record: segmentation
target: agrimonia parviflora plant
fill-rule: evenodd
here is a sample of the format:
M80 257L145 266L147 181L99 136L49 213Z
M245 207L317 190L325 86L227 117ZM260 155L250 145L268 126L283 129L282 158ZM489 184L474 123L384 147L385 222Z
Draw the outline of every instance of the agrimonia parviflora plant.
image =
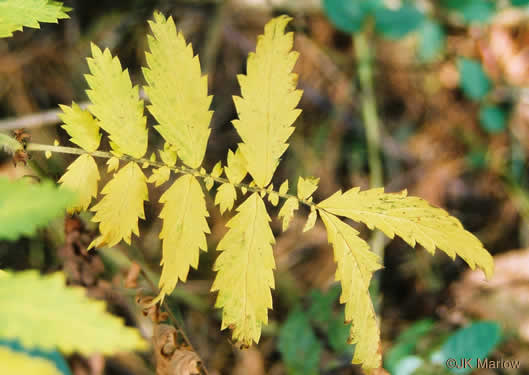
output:
M304 205L311 209L303 231L311 230L319 217L325 226L337 265L336 276L342 287L340 302L345 305L345 318L351 323L350 342L356 344L353 360L367 370L381 367L379 326L368 290L373 273L382 267L381 259L343 218L363 223L371 229L379 229L392 239L396 234L413 247L418 243L432 254L437 247L453 258L458 254L473 269L478 266L490 278L493 270L493 259L477 238L464 229L460 221L420 198L408 196L406 192L385 193L383 187L362 191L358 188L337 192L321 202L314 202L312 195L318 186L318 178L298 178L297 195L291 194L288 179L275 190L271 180L294 130L293 124L302 111L297 107L303 92L297 88L297 75L292 71L299 54L292 50L294 34L285 30L290 18L282 15L268 22L254 52L249 54L246 74L238 76L242 95L233 97L239 118L232 122L241 139L236 150L229 150L225 164L220 161L208 173L202 165L210 132L212 96L208 95L207 77L201 73L199 59L171 19L157 12L150 23L151 31L143 74L147 84L144 89L150 102L146 108L156 121L155 129L165 140L164 148L146 158L149 132L143 100L118 58L92 44L92 57L88 58L90 74L86 75L90 103L85 110L75 103L70 106L61 106L63 126L78 148L33 144L29 144L28 150L79 154L59 181L63 188L77 192L78 200L68 208L70 212L94 211L93 221L99 223L100 234L89 247L114 246L123 240L130 245L132 234L139 236L138 219L144 219L144 202L148 200L148 183L164 191L160 198L161 210L162 270L158 302L173 291L178 282L186 282L190 267L197 268L201 251L207 251L208 218L205 195L216 183L215 204L219 205L221 213L235 210L227 224L228 230L216 247L220 253L214 265L216 276L211 290L218 293L215 307L222 308L222 329L230 327L234 341L245 347L259 341L263 324L267 324L274 283L273 235L266 200L273 206L282 205L278 214L285 232L298 206ZM111 180L99 191L102 197L96 204L91 203L98 196L100 172L94 158L106 158ZM101 128L110 139L111 152L98 151L102 135Z

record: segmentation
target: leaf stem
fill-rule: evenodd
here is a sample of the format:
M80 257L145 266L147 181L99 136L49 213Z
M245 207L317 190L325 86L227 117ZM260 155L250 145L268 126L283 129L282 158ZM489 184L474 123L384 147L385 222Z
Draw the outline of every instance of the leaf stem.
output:
M228 183L233 185L240 190L245 189L252 192L256 192L262 194L276 193L280 198L286 199L293 198L297 200L302 204L315 209L321 209L312 201L305 199L299 199L296 195L288 194L281 194L275 190L270 190L244 183L233 184L226 178L220 177L216 177L206 172L201 172L200 170L187 167L182 165L178 166L172 166L159 161L154 161L144 158L137 159L126 155L117 156L109 152L100 151L90 152L80 148L61 146L48 145L35 143L29 143L27 147L27 151L38 151L45 152L49 151L53 153L72 154L77 155L88 154L95 157L109 159L115 157L124 161L133 161L141 165L145 164L153 168L167 167L176 173L193 175L198 178L205 179L209 178L221 184Z

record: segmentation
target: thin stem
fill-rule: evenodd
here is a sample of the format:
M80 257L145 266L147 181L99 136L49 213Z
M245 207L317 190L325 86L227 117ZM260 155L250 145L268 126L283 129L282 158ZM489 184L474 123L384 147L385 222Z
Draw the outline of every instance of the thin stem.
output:
M383 172L380 151L380 130L373 78L374 44L370 40L370 27L366 27L365 30L354 35L354 50L356 55L358 75L361 89L361 99L362 113L366 131L366 136L368 153L369 177L370 187L373 188L383 186ZM370 242L370 246L373 252L379 256L383 263L384 257L385 238L382 232L375 231L372 236ZM372 294L374 307L376 312L380 313L382 296L381 291L381 282L379 274L375 274L373 278L372 287Z
M276 193L281 198L286 199L293 198L297 200L301 203L310 207L322 209L311 201L306 199L299 199L297 196L289 194L281 194L277 191L269 190L244 183L233 184L228 179L221 177L217 177L202 171L184 166L171 166L164 163L143 158L138 159L126 155L122 155L117 158L124 161L133 161L141 165L145 164L151 167L159 168L165 166L177 173L193 175L198 178L205 179L211 179L221 184L230 183L240 190L244 188L249 191L264 194ZM79 148L31 143L27 145L27 151L40 151L45 152L47 151L66 154L73 154L77 155L86 154L96 157L109 159L117 156L109 152L99 151L89 152Z

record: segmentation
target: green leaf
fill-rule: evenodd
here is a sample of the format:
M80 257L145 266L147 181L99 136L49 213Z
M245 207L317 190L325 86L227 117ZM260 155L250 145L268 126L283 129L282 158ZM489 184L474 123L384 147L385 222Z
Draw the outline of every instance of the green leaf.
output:
M396 373L395 369L397 365L403 358L413 354L417 341L429 332L430 332L434 325L433 321L429 319L425 319L417 322L412 325L399 335L396 340L396 344L386 353L384 360L384 367L391 373Z
M424 21L419 32L420 32L420 38L418 50L418 56L421 61L425 62L429 62L439 56L443 49L445 44L445 33L442 25L434 20L429 19Z
M340 30L347 33L354 33L360 31L364 24L366 18L374 8L378 6L382 2L379 0L357 0L353 1L335 0L323 0L323 8L327 16L336 27Z
M307 375L318 374L322 345L316 337L310 324L308 317L303 311L297 309L290 313L287 320L280 330L278 347L290 375Z
M347 353L354 353L354 345L348 343L348 339L350 334L351 324L344 324L345 317L342 310L340 317L336 317L330 320L328 326L328 339L330 347L338 354Z
M0 279L0 338L17 339L27 348L37 347L47 350L58 349L68 354L75 351L85 354L96 352L111 354L121 351L140 349L146 349L147 345L135 329L124 326L122 319L107 313L105 304L101 301L91 300L85 296L85 290L81 288L66 287L64 275L60 273L42 276L35 270L15 273L9 273Z
M317 289L311 291L310 296L311 300L311 304L309 308L308 313L311 319L319 323L325 323L331 320L333 313L333 306L337 301L340 295L341 289L339 283L331 288L325 293Z
M425 362L420 357L414 356L407 356L401 360L397 363L394 370L389 372L392 374L395 375L411 375Z
M494 348L501 341L501 327L495 322L488 322L484 321L482 322L472 323L471 325L459 330L446 340L439 352L434 353L432 357L432 362L443 365L448 359L455 359L459 364L461 359L471 359L470 363L472 367L463 367L459 369L455 368L449 370L456 374L465 374L471 372L473 368L477 368L477 359L483 360Z
M26 180L9 181L9 180L0 176L0 239L14 240L23 235L32 236L37 228L47 225L50 220L64 213L65 208L75 202L75 194L66 190L59 190L51 181L46 181L41 184L33 184Z
M452 10L460 14L464 21L470 23L474 22L479 23L485 23L491 19L495 12L496 8L495 1L487 0L443 0L442 5L447 8Z
M491 88L491 83L483 69L482 65L479 61L462 57L458 59L457 64L460 77L460 84L461 88L467 97L474 100L479 100L486 96Z
M405 3L398 9L394 10L383 7L380 7L375 10L375 24L376 30L386 37L393 39L398 39L402 38L411 32L416 31L421 25L425 18L424 14L411 4Z
M529 0L511 0L511 4L514 6L525 6L529 5Z
M480 108L479 116L480 122L483 129L489 133L499 133L505 130L509 113L500 107L492 105L485 105Z
M45 0L0 0L0 38L9 37L15 31L21 31L23 27L40 28L39 23L45 22L48 23L57 23L59 19L69 18L66 12L70 9L65 7L60 2Z

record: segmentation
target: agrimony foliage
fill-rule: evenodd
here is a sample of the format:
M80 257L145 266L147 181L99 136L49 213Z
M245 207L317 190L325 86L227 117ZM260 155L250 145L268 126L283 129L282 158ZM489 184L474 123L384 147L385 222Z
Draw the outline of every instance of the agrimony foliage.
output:
M36 270L16 273L8 273L0 278L0 299L2 303L0 310L0 338L17 339L26 347L38 347L44 349L58 349L66 353L78 352L88 354L95 352L110 354L120 351L147 349L146 343L135 329L126 327L121 319L107 313L104 302L89 299L84 295L85 290L81 288L65 287L65 276L61 272L41 277Z
M21 31L23 27L40 28L39 23L57 23L59 19L69 18L66 13L71 9L63 6L61 2L46 0L2 0L0 3L0 38L10 37L16 31Z
M207 250L208 214L204 192L216 185L215 202L224 214L236 207L225 234L216 247L220 253L214 265L216 276L211 290L218 292L216 307L222 308L222 328L231 328L234 342L244 347L258 341L272 305L275 263L273 253L274 237L265 198L275 207L282 200L278 215L286 231L300 204L311 208L303 230L310 230L321 216L333 249L337 265L336 278L342 285L341 303L345 304L345 320L352 322L350 341L357 344L353 361L370 370L381 366L379 328L368 290L372 274L382 267L381 262L355 230L341 220L340 216L364 223L371 229L378 228L392 238L396 233L412 246L420 244L431 253L438 247L452 257L459 255L472 267L482 268L489 278L492 273L492 258L476 237L464 230L460 222L444 211L406 193L388 194L381 189L340 191L316 204L313 195L318 187L318 178L298 178L296 195L289 193L289 183L285 180L276 192L271 182L277 166L288 145L288 139L294 129L293 124L301 111L296 108L302 93L296 89L297 76L292 71L298 55L292 51L293 34L285 32L289 17L281 16L271 20L258 40L256 52L249 55L246 75L238 75L242 95L233 97L239 118L232 123L242 140L235 151L228 150L226 166L218 162L208 174L202 165L210 132L211 98L207 91L207 78L201 74L199 60L172 20L156 13L150 24L153 33L148 38L149 49L143 74L148 85L145 90L151 101L147 108L157 122L156 128L165 141L157 162L154 152L149 159L143 158L147 150L147 131L142 102L127 73L109 51L92 46L93 57L88 60L91 74L86 76L91 89L87 92L92 102L86 113L76 106L63 107L65 128L74 142L93 155L106 157L111 179L102 190L103 198L91 208L101 233L91 246L112 246L123 240L129 244L133 233L138 235L138 218L144 218L144 201L148 200L147 181L158 188L169 181L173 172L177 178L161 196L163 226L160 235L163 251L159 301L172 292L179 281L186 281L190 267L197 268L200 252ZM97 189L98 174L90 155L83 155L68 168L61 180L62 185L78 190L82 199L71 209L82 210L89 205ZM99 126L109 135L113 153L94 152L99 144ZM141 169L153 167L148 181Z
M65 208L72 204L75 204L76 199L75 194L68 190L64 190L60 191L50 180L40 184L33 184L28 180L9 181L6 177L0 177L0 239L14 240L23 235L31 236L37 228L46 225L52 219L62 214Z

